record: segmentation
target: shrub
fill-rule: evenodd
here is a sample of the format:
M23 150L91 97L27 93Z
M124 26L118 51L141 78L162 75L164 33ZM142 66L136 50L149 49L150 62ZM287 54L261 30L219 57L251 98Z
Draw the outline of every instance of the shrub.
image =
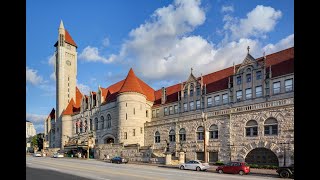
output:
M224 163L220 161L216 161L215 164L216 165L224 165Z
M260 167L256 164L249 164L250 168L258 168Z

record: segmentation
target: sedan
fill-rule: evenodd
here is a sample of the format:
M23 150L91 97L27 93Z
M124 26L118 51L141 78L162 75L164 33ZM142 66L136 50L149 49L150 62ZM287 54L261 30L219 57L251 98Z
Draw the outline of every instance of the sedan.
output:
M248 174L250 171L250 167L244 162L230 162L225 165L219 166L216 170L217 172L222 173L230 173L243 175L244 174Z
M32 155L35 157L41 157L41 153L40 152L36 152Z
M180 167L181 170L188 169L199 171L205 171L210 167L208 163L202 163L201 161L197 160L191 160L186 163L181 164Z
M118 157L115 157L111 159L111 163L115 163L119 164L122 163L126 163L124 164L128 163L128 160L122 157L116 156Z
M59 153L56 153L51 157L56 158L60 158L64 157L64 155Z

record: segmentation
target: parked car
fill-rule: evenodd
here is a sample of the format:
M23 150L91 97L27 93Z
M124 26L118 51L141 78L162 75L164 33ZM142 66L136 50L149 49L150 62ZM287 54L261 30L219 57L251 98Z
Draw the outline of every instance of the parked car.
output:
M55 154L51 157L56 158L60 158L64 157L64 155L60 153L53 153Z
M277 172L280 177L285 178L294 177L294 164L292 164L292 165L284 167L281 167L277 168L276 172Z
M181 170L188 169L199 171L205 171L210 167L208 163L204 163L198 160L191 160L189 161L181 164L180 167Z
M41 152L36 152L32 155L35 157L41 157L41 155L42 157Z
M225 165L219 166L218 167L217 169L216 167L216 171L220 173L230 173L243 175L244 174L248 174L250 171L250 166L249 166L244 162L230 162Z
M124 164L128 163L128 160L122 157L117 156L113 158L110 160L111 163L115 163L119 164L122 163L126 163Z

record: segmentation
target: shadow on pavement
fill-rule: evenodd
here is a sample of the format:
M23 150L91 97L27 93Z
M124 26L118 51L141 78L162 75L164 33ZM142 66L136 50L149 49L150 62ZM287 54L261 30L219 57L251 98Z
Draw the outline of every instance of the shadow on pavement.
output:
M93 180L91 179L85 178L68 174L66 174L59 172L51 170L26 167L26 180Z

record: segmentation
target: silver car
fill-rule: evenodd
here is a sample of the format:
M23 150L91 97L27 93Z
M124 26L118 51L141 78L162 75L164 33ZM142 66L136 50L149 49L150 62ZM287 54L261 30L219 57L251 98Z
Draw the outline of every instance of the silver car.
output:
M202 163L201 161L197 160L191 160L186 163L181 164L180 167L181 170L188 169L199 171L205 171L210 167L208 163Z

